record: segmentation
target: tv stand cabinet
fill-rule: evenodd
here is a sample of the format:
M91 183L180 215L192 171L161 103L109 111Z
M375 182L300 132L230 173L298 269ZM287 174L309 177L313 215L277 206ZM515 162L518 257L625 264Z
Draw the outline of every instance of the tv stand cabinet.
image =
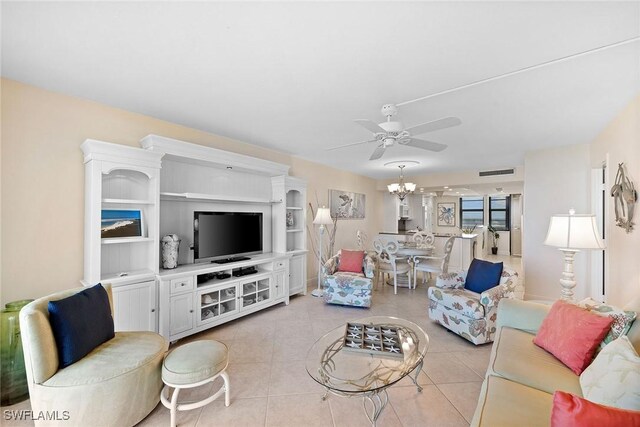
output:
M160 270L159 276L160 286L160 310L163 314L160 318L160 334L169 340L173 341L281 303L289 304L288 276L290 255L285 254L265 253L246 260L220 265L213 265L209 263L184 265L172 270ZM230 273L235 269L253 267L258 271L252 275L216 279L212 273Z
M290 294L306 293L306 182L289 175L288 165L154 135L149 135L140 141L142 149L89 139L82 144L85 166L85 236L83 285L90 286L100 282L114 285L114 319L116 330L153 330L173 341L276 304L288 304ZM263 212L263 246L265 253L225 264L193 264L193 252L187 250L193 242L193 214L196 210L252 212ZM141 211L145 224L143 236L124 239L101 239L101 213L102 209L135 209ZM182 240L177 269L165 270L160 268L160 237L166 234L177 234ZM233 269L255 266L257 273L234 278Z

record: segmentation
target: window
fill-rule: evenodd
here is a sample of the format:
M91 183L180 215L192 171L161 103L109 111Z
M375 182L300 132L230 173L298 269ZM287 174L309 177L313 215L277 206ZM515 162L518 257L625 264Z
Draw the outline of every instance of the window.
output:
M460 200L460 220L461 228L463 228L483 225L484 221L484 201L483 197L462 197Z
M509 231L510 227L510 196L497 196L495 197L489 197L489 224L498 231Z

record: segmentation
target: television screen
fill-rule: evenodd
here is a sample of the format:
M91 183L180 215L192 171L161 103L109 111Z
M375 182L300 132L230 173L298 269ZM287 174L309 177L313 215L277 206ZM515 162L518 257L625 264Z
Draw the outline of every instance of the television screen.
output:
M195 261L200 261L230 258L241 255L261 253L263 249L262 242L262 213L226 212L196 212L194 214L194 249Z

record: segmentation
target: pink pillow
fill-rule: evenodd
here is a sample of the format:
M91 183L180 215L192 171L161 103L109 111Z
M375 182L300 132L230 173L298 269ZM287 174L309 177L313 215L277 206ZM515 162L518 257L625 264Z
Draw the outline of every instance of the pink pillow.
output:
M636 411L611 407L594 403L572 394L560 391L556 391L553 396L553 404L551 418L551 427L591 427L614 426L640 427L640 411Z
M536 345L551 353L578 376L591 362L599 344L608 332L613 319L597 315L564 301L560 300L554 303L533 341Z
M338 272L344 272L363 273L363 267L364 251L357 251L341 250Z

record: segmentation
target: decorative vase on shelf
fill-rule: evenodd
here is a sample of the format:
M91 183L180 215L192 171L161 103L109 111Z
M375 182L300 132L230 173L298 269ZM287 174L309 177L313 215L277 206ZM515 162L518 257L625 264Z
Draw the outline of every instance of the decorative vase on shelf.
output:
M178 260L179 246L181 241L176 234L171 234L163 237L161 241L162 253L162 267L165 269L172 269L178 267Z
M294 219L293 212L289 211L288 211L286 215L286 226L289 227L293 227L294 225Z
M19 322L19 313L22 308L33 300L21 300L8 303L0 313L1 317L0 324L0 356L1 364L0 368L1 400L1 406L12 405L27 399L29 396L21 337Z

